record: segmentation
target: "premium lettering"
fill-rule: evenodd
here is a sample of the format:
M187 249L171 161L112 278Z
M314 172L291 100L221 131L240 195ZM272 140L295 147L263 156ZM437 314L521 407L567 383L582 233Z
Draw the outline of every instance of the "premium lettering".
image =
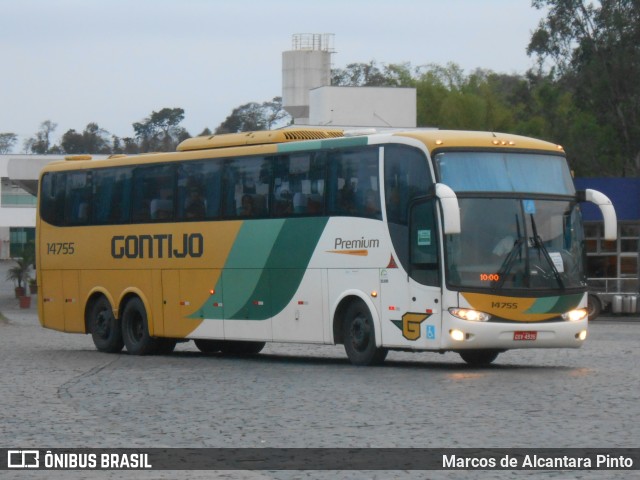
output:
M339 237L335 239L335 245L334 247L336 250L341 249L359 249L374 248L378 248L380 243L378 239L365 239L363 236L359 239L344 239Z
M131 259L154 258L183 258L187 257L198 258L203 255L204 247L204 240L202 234L198 233L185 234L180 237L169 234L113 236L111 240L111 256L116 259L126 258Z

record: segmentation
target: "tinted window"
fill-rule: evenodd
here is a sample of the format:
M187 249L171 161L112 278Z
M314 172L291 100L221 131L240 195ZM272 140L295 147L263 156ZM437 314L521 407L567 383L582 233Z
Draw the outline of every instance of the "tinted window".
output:
M221 211L222 187L222 161L210 161L185 163L178 165L177 218L194 221L219 218Z
M274 162L274 183L273 200L275 216L292 215L319 215L324 213L325 181L325 162L326 154L322 152L301 152L278 158Z
M65 223L69 225L83 225L88 223L90 216L91 184L91 171L78 171L76 172L67 172L66 190L65 197Z
M425 155L419 150L409 147L397 145L388 145L384 147L385 157L385 188L387 215L388 222L406 225L409 205L414 198L427 194L429 188L433 182Z
M132 169L128 167L117 168L99 169L93 172L94 195L93 196L93 222L99 224L110 224L127 223L129 219L130 206Z
M466 191L482 191L554 193L573 195L575 191L568 166L564 157L555 155L495 152L444 152L436 155L435 160L438 166L442 182L448 185L457 192Z
M328 165L328 196L327 201L330 214L362 216L381 219L378 159L379 161L379 149L375 147L358 150L338 150L329 152Z
M42 182L40 190L40 214L43 220L54 225L64 225L64 213L66 182L66 173L47 173L42 178Z
M173 165L154 165L150 166L139 167L134 170L133 183L132 214L132 220L135 222L154 222L169 221L174 218L174 186L175 170Z
M269 209L270 165L269 160L262 157L249 157L229 160L225 166L224 214L227 217L252 218L267 216Z

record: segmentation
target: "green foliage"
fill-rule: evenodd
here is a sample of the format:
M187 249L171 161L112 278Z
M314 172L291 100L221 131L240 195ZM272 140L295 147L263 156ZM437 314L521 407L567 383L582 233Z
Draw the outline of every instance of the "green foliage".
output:
M270 101L260 104L256 102L250 102L234 109L231 113L215 130L216 134L245 132L261 130L268 130L287 119L288 115L282 106L282 97L275 97Z
M13 260L17 264L8 269L6 279L14 282L17 287L24 288L28 282L31 269L35 262L35 247L33 243L30 243L25 246L19 257Z
M578 168L587 172L599 171L601 175L638 175L640 171L640 66L640 3L636 0L602 0L596 4L579 0L533 0L533 7L547 9L548 13L533 34L527 52L537 57L540 68L550 63L549 76L557 82L555 86L570 94L573 106L570 117L575 126L566 134L572 141L568 152L581 152L584 156L575 162ZM584 129L581 133L573 131L577 123ZM588 144L592 149L586 152L583 144Z
M8 132L6 133L0 133L0 154L6 154L10 152L17 141L17 134Z
M179 123L184 119L184 110L181 108L164 108L157 112L153 110L152 114L141 122L137 122L133 124L136 137L139 142L141 152L158 151L173 151L178 143L190 136L183 127L179 127Z
M68 130L62 137L60 145L64 152L70 154L79 154L83 153L96 154L104 154L113 152L107 130L102 129L95 123L89 123L83 132L79 133L72 129ZM114 142L113 148L116 148L116 142Z

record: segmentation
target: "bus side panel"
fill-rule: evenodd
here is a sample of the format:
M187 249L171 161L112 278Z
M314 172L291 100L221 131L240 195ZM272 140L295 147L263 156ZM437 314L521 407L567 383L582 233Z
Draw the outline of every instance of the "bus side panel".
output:
M84 310L84 301L80 298L79 279L79 272L76 270L62 270L62 279L64 302L63 310L65 319L64 322L64 329L66 332L85 333Z
M272 284L272 296L280 292L287 292L291 289L285 286L294 278L305 276L296 292L285 307L273 320L273 341L296 342L294 341L324 343L323 324L324 317L322 279L322 269L310 269L305 272L301 270L295 272L290 269L274 269L270 271ZM272 301L276 305L280 303L278 298L272 297Z
M211 269L189 270L162 270L162 287L163 336L177 338L185 338L197 329L207 319L214 319L207 322L207 330L206 337L220 339L224 338L223 324L222 293L220 285L217 285L220 275L220 270Z
M41 320L43 326L55 330L64 331L64 299L62 285L62 271L58 270L52 271L40 271L42 280L39 294L43 312Z
M238 340L254 340L269 341L273 340L272 329L270 291L269 270L248 268L244 269L237 268L235 269L225 269L222 274L224 289L223 295L224 305L224 331L225 339Z

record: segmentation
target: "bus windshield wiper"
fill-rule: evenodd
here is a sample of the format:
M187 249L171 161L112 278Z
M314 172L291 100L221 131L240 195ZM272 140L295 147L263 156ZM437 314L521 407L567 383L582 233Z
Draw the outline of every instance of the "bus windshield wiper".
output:
M506 280L506 276L512 268L518 255L521 254L521 247L524 241L524 237L521 233L520 228L519 217L516 213L515 220L516 224L517 238L512 248L503 262L498 271L498 279L493 282L492 288L495 290L502 287L502 286Z
M495 290L501 288L506 280L506 276L511 270L514 264L516 259L521 253L521 247L524 242L524 237L519 237L514 243L512 248L500 267L497 273L498 279L493 282L492 289Z
M551 267L553 273L561 289L565 289L564 283L558 270L542 240L538 233L536 224L534 218L533 214L530 214L533 235L533 239L534 247L538 249L542 254Z

